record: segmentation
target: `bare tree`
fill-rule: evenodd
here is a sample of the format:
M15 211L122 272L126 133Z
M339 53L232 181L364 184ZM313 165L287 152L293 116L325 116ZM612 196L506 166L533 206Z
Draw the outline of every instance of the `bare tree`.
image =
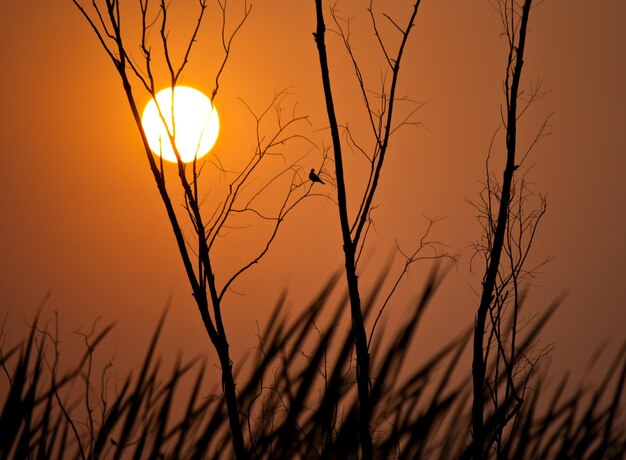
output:
M168 128L169 141L177 159L173 184L168 176L171 171L152 153L142 124L136 91L143 91L154 99L162 81L168 82L163 86L174 88L180 81L189 61L208 7L206 0L197 0L198 14L177 64L170 38L169 13L170 3L163 0L137 0L141 21L135 28L122 19L119 0L72 1L87 21L118 72L135 122L141 137L148 162L166 211L189 282L205 328L217 353L221 368L222 384L235 456L240 459L249 457L245 444L225 325L222 316L224 297L239 276L260 261L274 241L281 224L292 209L310 194L311 188L300 162L306 155L294 159L285 153L285 144L298 140L309 142L295 130L308 121L306 117L284 109L288 93L283 91L275 95L270 104L258 113L249 107L256 131L256 143L246 164L240 170L230 171L224 167L218 155L212 154L207 161L195 160L187 165L182 159L175 141L176 129L175 120L166 120L165 112L159 107L160 118ZM244 217L248 225L262 224L266 231L264 244L231 274L221 274L222 283L217 282L214 253L223 232L233 230L235 220ZM232 21L226 0L218 0L216 4L222 20L219 36L224 54L217 67L211 101L216 101L222 74L231 55L234 39L251 12L251 7L246 0L237 20ZM213 190L208 198L199 181L204 167L219 170L226 183L221 196ZM172 196L173 190L183 194L183 211L175 209ZM139 30L139 56L131 54L138 46L126 37ZM271 189L273 206L266 204ZM281 198L276 202L276 190L280 190ZM160 68L166 68L164 75Z
M408 124L413 111L397 125L394 116L396 103L403 98L398 95L398 82L400 75L400 66L420 4L419 0L414 3L405 24L401 25L386 13L384 17L399 37L395 50L384 40L380 32L379 17L374 11L372 0L369 4L368 11L371 20L372 30L386 66L383 74L390 74L389 80L383 79L380 91L372 92L367 86L358 61L350 46L349 23L340 19L334 6L330 10L336 29L344 44L354 68L363 101L363 105L374 139L373 145L366 148L356 141L347 125L342 125L337 117L330 76L325 36L326 28L323 0L315 0L317 24L314 37L318 52L327 113L332 140L339 216L342 237L346 277L348 286L352 324L352 333L355 341L359 406L358 428L363 459L373 458L373 446L370 425L373 408L370 399L370 359L367 336L363 315L358 277L358 262L370 228L372 205L380 181L382 168L388 153L390 137L398 127ZM349 203L342 149L341 129L346 133L345 142L363 155L369 166L369 176L364 190L355 193L358 197L358 210L354 216L349 216Z
M475 254L484 258L485 266L475 323L473 347L472 454L476 460L485 458L494 444L497 457L501 456L504 429L519 415L527 384L541 351L531 351L532 336L527 337L520 343L519 333L521 326L519 314L530 279L546 260L532 267L528 258L540 222L546 211L546 197L538 196L538 207L528 210L529 202L534 196L525 175L529 169L526 162L529 152L547 134L549 116L541 125L536 136L522 154L518 154L517 124L520 118L530 106L544 95L540 83L525 91L520 89L520 85L529 17L533 0L497 0L492 3L502 19L503 35L507 40L508 52L504 83L505 105L502 116L505 133L506 162L501 183L489 169L493 146L499 130L494 133L486 163L486 180L479 201L472 204L478 212L478 218L483 230L482 238L474 244ZM493 411L489 417L489 430L483 410L490 401Z

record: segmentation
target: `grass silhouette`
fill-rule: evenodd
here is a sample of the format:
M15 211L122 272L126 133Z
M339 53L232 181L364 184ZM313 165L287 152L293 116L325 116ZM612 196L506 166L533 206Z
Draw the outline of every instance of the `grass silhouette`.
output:
M58 368L58 339L53 332L40 328L36 317L27 337L13 346L1 346L0 362L9 391L2 397L0 419L0 458L231 458L232 450L225 403L220 396L206 397L210 391L204 387L206 364L200 360L177 361L167 374L161 370L157 349L165 314L158 323L138 374L122 378L113 397L104 395L105 378L95 378L92 355L111 330L111 325L85 336L86 350L73 366L62 373ZM333 305L329 297L336 288L336 277L293 319L287 320L284 296L276 305L265 329L259 335L259 346L251 361L236 369L242 422L247 450L253 458L289 459L300 458L358 458L357 396L355 378L352 334L337 327L348 297ZM452 340L418 367L410 345L419 328L420 319L436 291L440 277L433 273L404 323L386 332L387 341L379 340L372 345L372 430L376 458L421 459L471 458L471 374L460 368L462 353L469 347L470 330ZM626 435L621 401L626 379L626 347L622 347L600 382L593 388L570 384L568 376L563 376L552 390L546 384L545 371L531 374L532 390L527 392L518 418L508 426L501 443L501 457L513 459L621 459L626 453ZM556 307L556 303L525 331L518 356L530 349ZM498 414L489 413L486 405L486 433L491 436ZM328 327L319 328L316 323L324 312L330 319ZM179 390L184 382L190 390ZM462 379L452 378L461 371ZM211 392L220 395L219 387Z

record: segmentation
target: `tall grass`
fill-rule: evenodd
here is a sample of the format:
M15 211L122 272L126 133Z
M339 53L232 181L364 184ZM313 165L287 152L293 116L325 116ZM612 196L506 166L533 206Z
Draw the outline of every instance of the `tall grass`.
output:
M106 368L99 373L94 370L94 351L111 330L110 325L85 337L86 350L72 367L60 372L56 332L40 328L36 317L28 336L14 346L2 345L0 359L6 394L2 394L0 420L0 458L231 458L232 452L227 413L219 388L205 388L206 364L201 360L177 361L168 373L161 370L157 352L158 341L165 316L161 317L138 373L118 381L115 393L108 392ZM280 299L259 338L259 347L251 361L238 370L238 391L247 450L252 457L278 459L313 458L356 458L358 454L358 396L356 390L352 335L339 326L346 299L333 305L329 296L335 288L333 280L295 318L287 319L284 299ZM448 459L471 457L471 370L461 368L461 356L469 345L470 331L455 338L428 359L413 356L412 340L419 328L421 318L436 289L438 279L433 275L404 323L386 332L386 339L372 344L372 430L376 458L414 459L419 458ZM593 388L570 384L565 375L553 389L546 385L546 374L534 372L519 415L503 435L499 450L501 458L520 459L622 459L626 453L626 436L622 398L626 379L626 347L622 347L599 384ZM519 356L529 349L556 306L551 307L527 331ZM487 413L486 434L494 437L494 426L499 414ZM327 326L317 326L323 316L331 318Z

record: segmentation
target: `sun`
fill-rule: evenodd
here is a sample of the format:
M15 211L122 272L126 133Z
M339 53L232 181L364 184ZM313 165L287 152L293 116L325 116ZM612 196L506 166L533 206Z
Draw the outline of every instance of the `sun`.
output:
M142 124L151 150L165 160L176 163L177 158L172 147L168 133L168 129L174 136L175 144L183 162L191 162L206 155L214 145L217 139L219 131L219 120L218 115L209 98L201 92L193 88L185 86L175 86L172 94L172 88L166 88L158 92L155 97L148 102L142 114ZM164 118L167 127L163 122Z

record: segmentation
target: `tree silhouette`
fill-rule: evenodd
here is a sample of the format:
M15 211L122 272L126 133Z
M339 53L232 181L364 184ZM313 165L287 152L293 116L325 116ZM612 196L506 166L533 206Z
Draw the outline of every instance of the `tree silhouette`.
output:
M170 4L164 1L139 0L137 4L140 11L141 23L134 25L140 29L140 59L130 54L137 44L127 39L128 29L122 17L119 0L94 1L86 7L80 0L72 1L88 22L119 74L134 119L142 140L148 163L171 225L188 280L204 326L217 353L221 368L223 388L235 456L240 459L248 457L243 435L226 329L222 316L224 297L235 280L257 263L268 251L284 219L297 204L310 195L311 187L300 164L306 154L293 159L283 155L284 145L297 140L309 141L296 131L298 125L307 122L306 116L296 114L295 109L285 116L282 109L289 94L284 91L276 94L269 105L258 114L247 106L254 120L257 142L247 163L238 171L230 171L224 168L216 154L205 161L195 159L190 165L183 162L175 142L175 120L166 120L163 111L158 107L160 115L168 129L169 141L177 158L176 171L178 187L184 198L184 213L177 212L174 205L168 171L161 158L157 159L152 153L142 124L136 91L144 91L154 99L160 82L165 81L172 89L178 84L188 63L207 9L207 0L199 0L196 21L178 64L173 57L168 19ZM231 221L242 216L269 225L264 245L233 273L224 275L225 281L220 286L217 281L213 254L224 230L232 227ZM224 52L216 73L211 98L213 104L217 97L222 74L229 60L234 40L251 12L251 6L245 1L238 19L231 22L226 1L217 1L222 20L219 38ZM215 168L227 179L222 196L213 196L208 206L199 179L205 166ZM282 189L280 198L269 211L259 209L259 203L278 183ZM153 52L152 31L157 31L160 52ZM260 166L270 164L271 174L260 175ZM165 67L165 78L158 70L157 63ZM259 176L263 181L254 182Z
M401 97L397 94L401 63L420 4L419 0L415 2L405 23L401 26L393 19L385 14L385 18L399 34L399 42L395 51L391 51L391 45L384 42L379 31L380 27L371 0L368 7L373 33L386 64L385 72L391 72L390 83L383 82L380 92L372 96L366 85L359 63L350 47L349 32L342 27L336 9L331 7L330 12L337 30L344 44L353 65L363 99L363 108L369 121L375 144L370 148L363 148L355 142L348 127L341 125L337 118L330 76L325 36L326 29L323 0L315 0L315 7L317 22L314 37L318 52L328 120L331 133L337 192L337 200L343 247L346 279L349 293L352 328L356 351L357 381L359 404L358 420L362 455L364 459L372 459L373 449L370 423L373 409L370 399L370 357L367 335L363 315L357 269L359 257L363 249L371 222L372 204L377 191L383 166L389 150L389 140L397 128L394 109L396 103ZM340 130L342 126L350 140L369 162L369 175L365 189L358 193L358 210L354 216L349 215L349 207ZM378 98L380 107L375 107L373 100ZM402 121L399 126L408 123L408 118Z
M504 116L506 162L501 183L490 171L489 165L494 142L499 130L494 133L487 158L485 186L478 202L472 204L478 212L478 218L483 229L481 239L474 244L475 254L484 258L485 266L474 328L472 373L473 379L472 420L472 455L475 460L486 458L494 443L498 459L502 456L502 441L505 428L521 414L521 406L524 401L526 386L533 372L537 360L544 352L534 350L535 356L530 356L532 333L522 345L518 336L520 324L519 312L525 295L526 281L544 262L534 267L528 267L528 257L539 224L546 210L546 199L540 196L538 209L528 211L529 201L533 197L524 173L526 160L533 147L547 134L548 117L540 127L537 134L523 155L517 155L518 143L518 122L529 106L544 95L539 84L525 92L520 87L532 0L517 1L499 0L492 4L500 15L508 48L504 83L505 107ZM484 412L487 402L493 406L487 425ZM539 323L544 323L553 311L553 307L545 313Z

